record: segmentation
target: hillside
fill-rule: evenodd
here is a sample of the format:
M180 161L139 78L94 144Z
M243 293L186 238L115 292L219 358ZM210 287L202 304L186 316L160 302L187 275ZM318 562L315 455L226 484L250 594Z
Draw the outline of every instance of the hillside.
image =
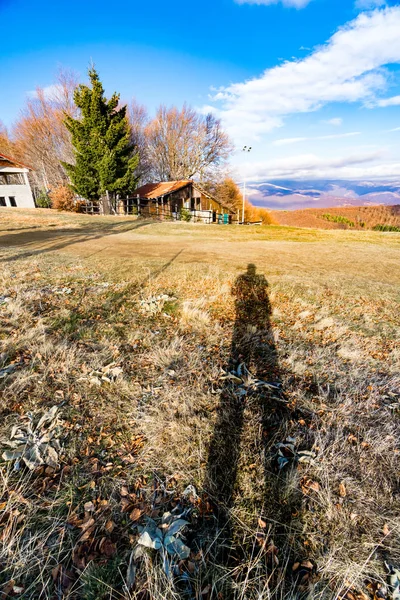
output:
M274 221L281 225L297 227L308 227L320 229L371 229L378 225L387 225L400 227L400 205L388 206L360 206L320 208L312 208L289 211L281 211L277 210L271 211ZM352 226L345 222L336 222L333 220L327 220L331 217L342 217L355 225Z

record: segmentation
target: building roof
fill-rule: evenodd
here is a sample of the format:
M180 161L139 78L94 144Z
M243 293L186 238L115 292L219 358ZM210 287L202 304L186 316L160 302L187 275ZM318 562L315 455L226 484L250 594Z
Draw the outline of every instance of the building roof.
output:
M13 158L2 153L0 153L0 163L4 160L7 162L14 164L18 166L32 170L32 167L28 166Z
M175 181L155 183L149 183L137 189L134 193L142 198L155 199L167 195L180 189L194 182L191 180L178 180L180 181Z
M192 184L203 194L216 202L226 209L233 213L232 209L224 204L207 192L194 181L192 180L179 180L177 181L150 183L146 184L135 190L134 194L142 198L155 199L168 195L185 187Z

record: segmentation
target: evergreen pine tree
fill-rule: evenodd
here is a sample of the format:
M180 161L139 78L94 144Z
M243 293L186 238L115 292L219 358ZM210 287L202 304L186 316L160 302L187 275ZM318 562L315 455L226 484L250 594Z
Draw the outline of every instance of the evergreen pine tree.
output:
M72 183L71 187L79 195L89 200L99 200L108 191L114 198L117 193L125 194L134 189L137 181L134 173L139 161L139 157L130 141L130 132L125 106L118 108L119 95L115 93L108 101L104 96L104 90L95 68L90 68L89 73L91 87L81 84L75 91L74 100L81 113L81 119L74 119L66 114L65 123L72 136L72 141L75 151L75 165L63 163L70 177Z

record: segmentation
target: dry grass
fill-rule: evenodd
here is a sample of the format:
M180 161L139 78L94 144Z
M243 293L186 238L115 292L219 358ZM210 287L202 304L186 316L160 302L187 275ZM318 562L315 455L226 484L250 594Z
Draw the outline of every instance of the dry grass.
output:
M354 223L354 229L371 229L377 225L388 225L400 227L400 205L393 206L379 205L380 206L339 207L335 207L316 209L302 209L291 211L272 211L271 213L276 222L282 225L302 227L310 227L324 229L349 229L348 225L324 219L324 215L328 214L333 216L344 217Z
M7 437L13 425L29 411L41 411L57 403L64 423L60 467L14 472L10 463L0 462L0 588L21 599L182 598L293 598L305 595L322 599L373 600L379 585L386 583L386 563L400 565L399 447L400 371L399 333L400 243L395 235L367 232L295 230L281 227L245 228L143 223L131 220L100 219L43 211L31 213L4 211L3 226L15 230L0 236L1 254L0 369L15 364L15 370L0 380L0 438ZM128 590L129 557L138 540L138 527L149 515L156 519L180 504L189 509L186 539L191 549L190 559L179 563L173 576L167 577L159 552L149 552L136 564L136 583ZM242 327L231 289L250 261L267 277L270 309L265 321ZM237 353L238 341L256 376L282 382L283 398L265 391L247 393L245 402L237 402L238 385L222 378ZM282 471L277 468L277 444L293 436L296 449L316 452L313 464L291 461ZM93 384L92 374L112 362L124 371L115 381ZM157 314L142 313L140 300L161 295L171 297ZM307 560L312 565L301 585L293 564ZM186 486L194 485L200 498L182 499ZM29 223L32 230L21 231Z

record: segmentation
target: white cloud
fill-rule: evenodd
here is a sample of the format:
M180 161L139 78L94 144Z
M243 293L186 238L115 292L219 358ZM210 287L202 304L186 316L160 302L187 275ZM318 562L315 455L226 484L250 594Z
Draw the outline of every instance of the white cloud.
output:
M270 5L277 4L282 2L283 6L288 7L293 7L299 9L304 7L309 4L311 0L235 0L236 3L241 4L264 5Z
M396 106L400 105L400 95L392 97L389 98L381 99L377 102L377 106L382 107Z
M60 97L60 93L64 91L60 84L53 84L43 88L39 88L43 94L46 100L56 100ZM26 93L31 98L38 98L38 90L32 90Z
M378 163L384 156L383 151L374 151L348 155L349 156L324 158L313 154L304 154L246 164L241 166L238 179L245 175L248 180L252 182L279 179L346 179L390 177L398 177L400 172L400 162Z
M343 119L341 118L334 118L324 121L323 122L329 125L331 125L335 127L340 127L343 123Z
M238 142L259 138L275 128L283 125L285 116L295 113L303 113L317 110L330 102L360 102L371 107L388 86L389 74L385 68L387 65L400 62L400 5L384 10L360 14L356 19L337 31L326 44L316 49L306 58L299 60L293 60L267 70L259 77L240 83L236 83L220 89L213 99L217 106L214 110L223 120L232 137Z
M387 5L387 4L386 0L356 0L355 5L356 8L362 10L369 10L382 7Z
M361 135L361 132L347 132L347 133L327 135L322 136L308 137L286 138L278 139L273 141L272 144L276 146L280 146L289 145L301 142L308 141L324 140L328 140L351 137Z

